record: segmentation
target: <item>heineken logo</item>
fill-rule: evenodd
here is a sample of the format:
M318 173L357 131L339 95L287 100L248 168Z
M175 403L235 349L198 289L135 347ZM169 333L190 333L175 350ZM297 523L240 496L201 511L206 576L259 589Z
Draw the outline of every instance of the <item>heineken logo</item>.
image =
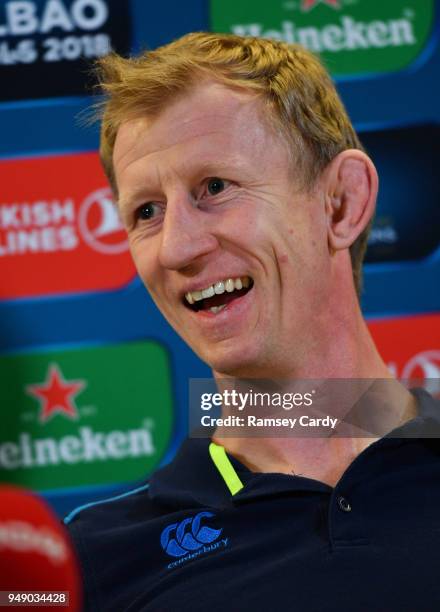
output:
M246 26L238 25L233 28L233 33L244 36L259 36L280 39L290 43L298 43L315 52L339 52L345 50L354 50L385 47L389 45L399 46L408 45L414 45L416 41L411 21L406 19L369 23L359 22L348 16L342 16L338 23L334 23L321 29L309 27L303 28L296 27L292 21L282 21L279 30L264 31L262 24L250 24Z
M105 431L96 431L89 427L80 427L75 433L57 438L38 438L22 432L16 441L0 444L0 467L6 470L15 470L27 468L55 466L102 461L141 457L149 457L154 455L156 450L152 434L148 428L142 427L125 431L121 430Z
M339 0L302 0L301 6L301 10L304 11L308 11L316 6L318 3L323 2L332 7L336 9L340 8Z
M77 394L84 389L86 385L85 381L69 381L65 380L57 364L50 364L46 378L44 383L29 385L25 388L28 394L38 399L40 406L40 411L39 418L40 422L44 422L51 418L57 413L74 420L78 418L78 414L74 399Z
M423 7L415 0L389 0L380 4L372 3L367 0L279 0L269 5L248 0L238 3L233 0L211 0L212 27L217 32L231 32L238 35L269 38L299 44L320 55L333 75L338 77L366 73L383 73L401 69L411 64L422 52L427 44L433 28L434 10L434 0L426 0Z
M0 433L0 472L2 481L40 489L116 483L145 477L160 461L167 449L171 434L173 417L171 378L167 353L163 347L155 342L144 341L111 346L0 357L0 391L4 405L15 409L3 411Z

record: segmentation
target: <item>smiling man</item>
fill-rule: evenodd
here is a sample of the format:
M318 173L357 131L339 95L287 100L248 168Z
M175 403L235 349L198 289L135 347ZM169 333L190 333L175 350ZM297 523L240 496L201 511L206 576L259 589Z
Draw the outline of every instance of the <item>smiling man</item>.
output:
M127 233L136 269L161 312L190 347L211 367L218 381L235 379L284 381L293 380L382 380L380 399L363 406L356 422L365 433L374 408L380 404L381 435L278 437L265 434L230 437L219 427L209 439L188 439L173 462L153 475L148 484L127 495L74 512L66 519L77 543L83 566L89 609L94 610L316 610L395 611L439 610L440 589L434 568L439 561L440 533L435 509L440 501L439 445L425 433L439 430L438 408L427 393L411 393L393 379L371 339L360 310L361 265L379 184L373 163L364 152L331 81L317 59L300 47L260 39L196 33L135 59L123 59L113 54L101 61L101 80L106 96L102 124L101 154ZM334 394L327 397L327 409L338 402ZM428 505L427 490L435 501Z

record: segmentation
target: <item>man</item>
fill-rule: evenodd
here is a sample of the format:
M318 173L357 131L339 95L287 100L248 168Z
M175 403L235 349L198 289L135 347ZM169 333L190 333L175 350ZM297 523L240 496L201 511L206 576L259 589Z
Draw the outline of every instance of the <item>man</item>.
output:
M102 86L107 95L103 113L101 155L125 226L137 270L162 314L196 353L211 366L221 388L224 380L272 380L282 387L290 380L382 380L379 416L380 436L367 426L373 409L358 411L355 423L365 435L342 437L327 434L320 437L249 435L231 437L219 427L211 439L187 439L173 462L153 475L148 484L126 495L73 512L66 521L77 544L86 584L87 610L280 610L431 611L440 609L440 588L437 576L440 557L440 476L439 445L428 435L440 424L436 403L424 392L411 393L392 379L371 338L360 311L361 264L379 185L375 168L361 146L328 75L315 57L299 47L258 39L200 33L191 35L130 61L113 55L101 61ZM330 411L338 403L333 392L325 407Z

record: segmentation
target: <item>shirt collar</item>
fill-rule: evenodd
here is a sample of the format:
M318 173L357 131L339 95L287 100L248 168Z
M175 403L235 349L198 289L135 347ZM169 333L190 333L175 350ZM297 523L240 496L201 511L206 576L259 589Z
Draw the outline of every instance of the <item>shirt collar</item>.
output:
M207 438L188 438L183 443L172 462L154 473L150 480L149 496L154 500L172 507L181 508L196 506L222 507L231 505L231 495L223 479L209 455L209 447L211 440Z
M425 390L420 388L410 390L417 400L418 408L418 413L416 417L403 425L394 429L386 435L383 439L394 438L440 438L440 400L435 399Z
M293 477L287 474L269 474L252 472L231 455L224 453L225 458L243 487L233 495L228 484L228 478L215 462L209 448L211 443L210 438L188 438L183 443L173 461L153 474L150 480L149 494L152 499L173 508L179 509L197 506L220 508L232 507L253 498L264 497L285 491L301 491L332 492L332 487L314 480L298 476ZM402 443L402 438L440 438L440 401L434 399L425 391L421 389L411 390L418 402L418 416L391 432L370 446L379 446Z

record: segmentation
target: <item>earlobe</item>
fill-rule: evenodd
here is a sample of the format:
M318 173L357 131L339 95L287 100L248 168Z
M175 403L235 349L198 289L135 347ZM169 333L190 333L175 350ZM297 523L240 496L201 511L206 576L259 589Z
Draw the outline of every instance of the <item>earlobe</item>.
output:
M327 170L326 177L326 211L328 222L328 233L329 247L333 251L349 248L366 227L374 213L378 187L378 179L376 169L368 156L359 150L347 150L342 152L332 161Z

